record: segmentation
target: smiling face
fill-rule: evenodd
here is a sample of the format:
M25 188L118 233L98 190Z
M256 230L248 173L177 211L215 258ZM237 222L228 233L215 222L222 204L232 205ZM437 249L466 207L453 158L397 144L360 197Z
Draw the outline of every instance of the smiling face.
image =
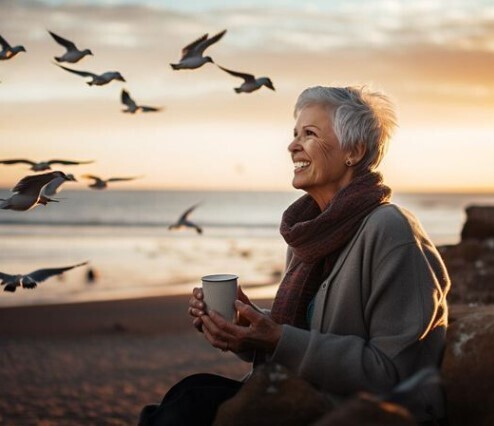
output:
M311 104L298 111L294 131L294 138L288 147L294 163L294 174L292 184L295 188L304 190L314 199L322 210L326 207L336 192L350 183L353 175L352 168L347 166L345 162L352 159L351 153L343 150L333 130L331 115L327 108L317 104Z

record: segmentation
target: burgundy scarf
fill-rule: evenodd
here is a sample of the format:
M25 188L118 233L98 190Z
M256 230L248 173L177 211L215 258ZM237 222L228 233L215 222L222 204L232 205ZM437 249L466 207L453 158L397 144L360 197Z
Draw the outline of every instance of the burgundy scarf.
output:
M315 201L307 194L297 200L284 212L280 228L280 232L293 252L293 257L277 292L271 312L272 319L280 324L287 324L302 328L308 328L307 319L307 310L320 285L329 275L341 251L352 238L366 216L377 207L390 201L391 189L383 184L381 173L369 172L354 178L349 185L337 192L325 210L321 212Z

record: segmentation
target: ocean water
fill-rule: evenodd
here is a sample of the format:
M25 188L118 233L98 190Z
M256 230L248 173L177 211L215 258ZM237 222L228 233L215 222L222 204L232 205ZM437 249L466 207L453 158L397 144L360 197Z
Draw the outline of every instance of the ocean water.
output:
M183 191L88 191L64 191L59 195L60 203L51 203L27 212L15 212L0 210L0 271L7 273L26 273L42 268L66 266L86 261L90 264L67 272L63 276L48 279L33 290L19 289L14 293L0 291L0 306L5 306L114 299L158 295L189 293L193 287L199 285L201 276L213 273L234 273L240 276L240 283L251 297L273 297L284 266L285 244L278 231L281 216L286 207L303 193L299 192L205 192ZM494 195L464 194L398 194L393 195L393 202L412 211L437 245L457 243L465 218L465 207L472 204L494 205ZM194 204L199 204L189 218L204 228L201 236L193 230L170 231L167 226L174 222L183 211ZM88 283L87 274L90 267L96 274L96 280ZM7 190L0 191L0 198L8 194Z

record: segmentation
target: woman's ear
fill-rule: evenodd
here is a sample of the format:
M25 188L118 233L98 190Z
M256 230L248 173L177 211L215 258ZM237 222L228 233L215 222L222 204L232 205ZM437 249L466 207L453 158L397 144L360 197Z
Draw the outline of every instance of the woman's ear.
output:
M355 149L350 152L348 158L351 161L352 165L356 165L362 160L365 155L366 151L366 145L363 143L356 145Z

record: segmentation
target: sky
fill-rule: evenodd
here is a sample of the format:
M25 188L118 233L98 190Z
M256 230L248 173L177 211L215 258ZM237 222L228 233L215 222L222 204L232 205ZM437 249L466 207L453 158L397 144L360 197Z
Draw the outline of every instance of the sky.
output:
M381 168L387 183L398 191L494 192L494 3L490 0L433 0L257 1L77 0L1 0L0 5L0 34L13 45L22 44L28 51L0 64L0 158L95 160L93 164L64 167L64 171L78 176L88 173L103 177L140 176L137 180L113 185L120 189L181 189L290 190L293 167L287 150L294 129L293 106L299 93L308 86L367 85L390 96L397 108L399 124ZM182 47L206 33L212 35L227 28L225 37L206 51L217 63L230 69L272 78L276 92L264 88L251 94L236 94L233 89L242 83L210 63L196 70L173 71L168 64L178 62ZM94 52L71 68L98 73L118 69L127 81L90 88L83 78L55 67L53 58L65 51L48 35L48 29ZM124 87L138 103L164 107L163 112L133 115L121 113L120 92ZM0 166L0 186L12 188L20 178L31 173L26 165ZM82 180L71 187L84 188L88 182Z

